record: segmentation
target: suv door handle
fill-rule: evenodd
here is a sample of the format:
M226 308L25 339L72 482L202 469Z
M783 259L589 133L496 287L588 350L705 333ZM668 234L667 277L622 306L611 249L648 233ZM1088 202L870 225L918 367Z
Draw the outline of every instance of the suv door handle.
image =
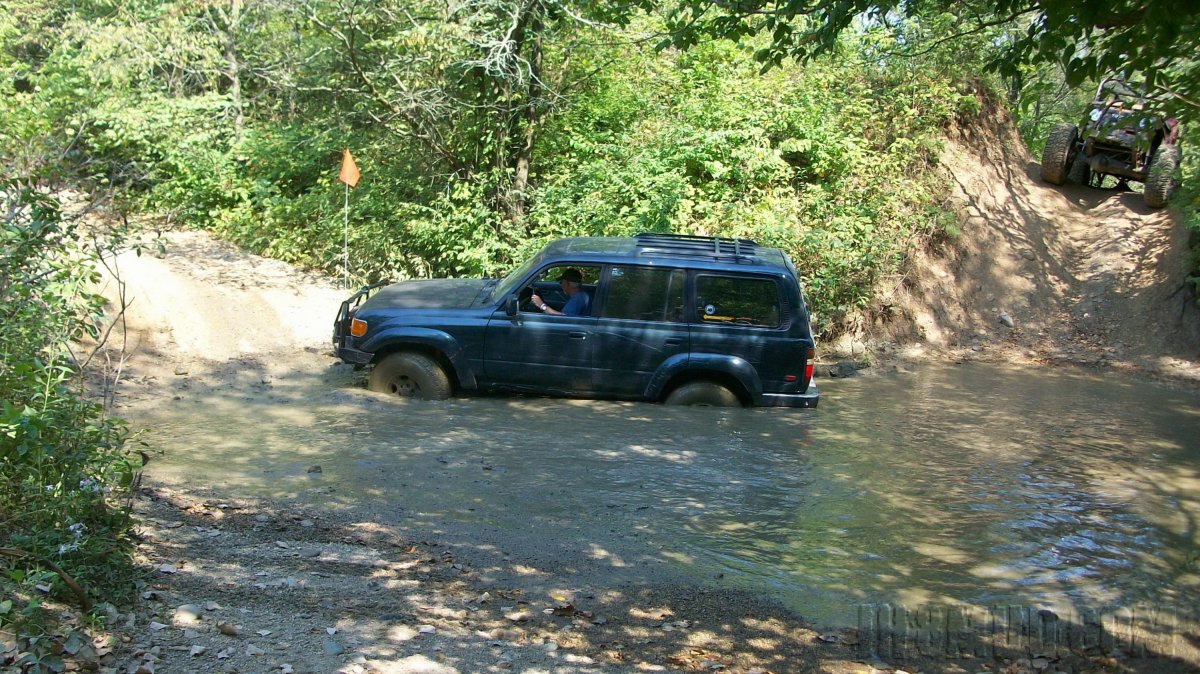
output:
M583 331L572 331L568 333L570 338L575 339L586 339L587 333Z
M683 341L679 338L668 338L664 340L664 345L669 346L679 346Z

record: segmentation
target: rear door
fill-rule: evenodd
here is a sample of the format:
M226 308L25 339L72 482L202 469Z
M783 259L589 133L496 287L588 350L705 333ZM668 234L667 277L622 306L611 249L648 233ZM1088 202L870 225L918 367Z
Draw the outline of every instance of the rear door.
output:
M594 333L592 364L595 390L599 393L627 397L643 395L652 376L662 363L675 356L686 355L690 347L689 328L686 319L684 286L686 275L682 269L660 266L612 265L606 269L598 299L597 316L593 327Z

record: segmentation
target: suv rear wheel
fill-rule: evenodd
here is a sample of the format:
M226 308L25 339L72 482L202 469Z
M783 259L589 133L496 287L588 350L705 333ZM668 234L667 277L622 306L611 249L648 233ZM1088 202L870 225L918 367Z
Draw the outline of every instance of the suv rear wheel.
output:
M665 405L682 405L732 407L741 406L741 402L735 393L721 384L705 381L697 381L684 384L673 390L666 398Z
M434 400L441 400L449 397L451 388L448 376L437 362L425 355L413 352L398 352L387 356L374 366L368 381L368 390L406 397Z
M1053 128L1046 142L1042 157L1041 174L1043 180L1054 185L1062 185L1067 179L1071 157L1078 135L1077 127L1069 123L1060 123Z

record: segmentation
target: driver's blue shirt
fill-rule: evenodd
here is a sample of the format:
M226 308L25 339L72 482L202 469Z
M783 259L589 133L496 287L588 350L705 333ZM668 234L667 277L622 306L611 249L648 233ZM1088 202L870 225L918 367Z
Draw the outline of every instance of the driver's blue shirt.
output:
M562 313L569 316L584 316L588 315L590 302L590 297L588 293L581 289L572 296L563 308Z

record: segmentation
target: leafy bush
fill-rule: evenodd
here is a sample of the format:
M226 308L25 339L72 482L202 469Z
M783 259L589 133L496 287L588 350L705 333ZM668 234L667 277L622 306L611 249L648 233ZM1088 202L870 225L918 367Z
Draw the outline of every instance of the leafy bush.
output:
M698 46L672 63L642 55L645 65L603 78L557 121L542 169L541 184L531 216L533 233L541 240L570 235L626 235L646 230L750 237L788 251L804 277L819 329L827 335L839 331L848 315L868 309L880 283L899 277L908 254L929 239L946 234L948 220L937 206L945 192L934 170L945 127L956 118L976 113L980 107L969 82L931 75L914 62L872 69L828 61L760 73L742 49L727 42Z
M55 200L42 193L10 181L0 191L0 206L5 214L0 251L0 339L0 544L0 584L8 601L25 598L24 613L7 603L0 624L35 615L40 585L52 594L73 598L62 576L52 573L57 566L85 588L101 591L107 599L127 598L132 587L128 530L131 523L127 510L116 502L133 480L135 466L126 447L127 430L82 393L79 372L67 347L72 340L96 336L96 321L104 300L88 292L96 273L71 229L61 221Z
M337 4L318 3L299 13L285 6L262 5L241 32L195 17L192 5L167 2L165 15L147 6L104 17L105 32L70 11L62 29L45 17L47 35L59 30L72 39L46 40L47 59L0 59L35 86L27 96L49 116L41 127L0 101L0 119L16 121L17 136L53 135L56 128L74 129L79 138L59 138L84 173L129 188L140 206L213 231L252 250L341 275L345 189L335 179L342 148L353 149L364 176L349 198L350 276L355 284L380 278L498 274L552 238L574 235L626 235L646 230L750 237L786 249L804 274L820 332L827 336L845 328L851 315L869 310L881 286L899 282L909 252L954 228L939 206L947 189L937 178L936 159L945 126L981 110L973 79L989 36L967 43L934 39L953 30L955 17L940 14L870 25L841 41L834 57L761 72L752 55L767 39L705 42L683 52L655 51L642 42L562 28L539 33L543 89L529 86L532 73L507 62L486 12L463 24L433 18L397 26L387 3L347 16ZM654 13L619 13L637 34L662 34L663 18ZM143 47L127 51L103 35L112 33ZM330 25L356 25L350 44ZM234 97L230 67L241 63L240 88ZM156 60L153 48L161 42L178 52ZM239 50L239 62L229 63L221 45ZM894 56L920 42L920 55Z

